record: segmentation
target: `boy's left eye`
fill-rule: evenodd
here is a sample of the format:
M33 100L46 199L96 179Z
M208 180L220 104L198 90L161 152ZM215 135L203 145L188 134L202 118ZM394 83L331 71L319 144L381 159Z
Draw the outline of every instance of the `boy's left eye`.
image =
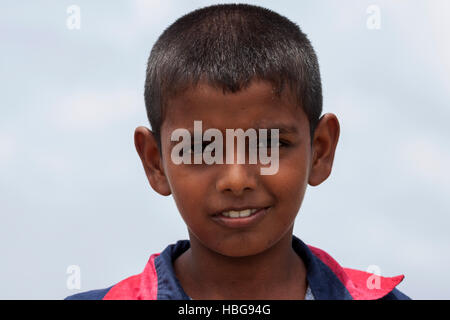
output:
M205 142L202 144L192 144L189 150L190 153L193 154L194 154L196 150L195 148L197 145L197 147L200 151L202 154L205 150L205 148L212 142Z
M279 140L275 146L272 146L271 141L271 139L267 139L267 141L260 141L258 144L258 148L269 148L274 147L278 148L287 146L289 144L282 140Z

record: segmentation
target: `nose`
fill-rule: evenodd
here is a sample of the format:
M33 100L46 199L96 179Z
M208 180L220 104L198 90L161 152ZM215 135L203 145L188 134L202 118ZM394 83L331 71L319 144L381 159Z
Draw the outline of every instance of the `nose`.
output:
M220 192L232 192L235 196L240 196L246 191L255 190L257 186L257 178L255 172L255 165L243 164L222 164L222 169L221 174L216 183L216 189Z

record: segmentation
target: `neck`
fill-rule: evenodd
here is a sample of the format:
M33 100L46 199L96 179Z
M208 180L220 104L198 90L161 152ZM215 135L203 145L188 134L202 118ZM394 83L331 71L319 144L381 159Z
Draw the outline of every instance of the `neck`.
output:
M259 254L243 257L230 257L219 254L205 247L191 235L191 247L178 258L174 263L175 272L186 293L194 299L302 299L306 290L306 269L302 261L292 247L292 229L283 238L270 248Z

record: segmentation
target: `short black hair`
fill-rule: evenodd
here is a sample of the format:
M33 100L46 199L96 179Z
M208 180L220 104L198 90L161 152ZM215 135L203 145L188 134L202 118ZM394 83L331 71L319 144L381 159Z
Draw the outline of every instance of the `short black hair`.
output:
M322 111L322 93L319 67L317 57L309 40L296 24L285 17L268 9L257 6L244 4L222 4L205 7L191 12L178 19L164 31L153 46L148 61L144 93L147 115L161 152L160 128L164 117L164 107L169 98L200 82L205 82L217 88L222 88L224 93L229 92L233 93L245 88L255 79L271 81L276 93L281 94L285 85L289 86L308 117L310 125L311 138Z

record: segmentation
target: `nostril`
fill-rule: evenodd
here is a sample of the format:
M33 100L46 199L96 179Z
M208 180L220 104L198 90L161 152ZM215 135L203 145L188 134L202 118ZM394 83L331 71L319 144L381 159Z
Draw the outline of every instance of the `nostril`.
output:
M225 171L221 177L219 177L216 183L216 187L217 191L222 192L231 192L237 195L240 195L246 191L256 190L257 184L257 180L255 176L251 174L247 171L243 172L241 168L234 168ZM235 167L240 167L238 166L232 166Z

